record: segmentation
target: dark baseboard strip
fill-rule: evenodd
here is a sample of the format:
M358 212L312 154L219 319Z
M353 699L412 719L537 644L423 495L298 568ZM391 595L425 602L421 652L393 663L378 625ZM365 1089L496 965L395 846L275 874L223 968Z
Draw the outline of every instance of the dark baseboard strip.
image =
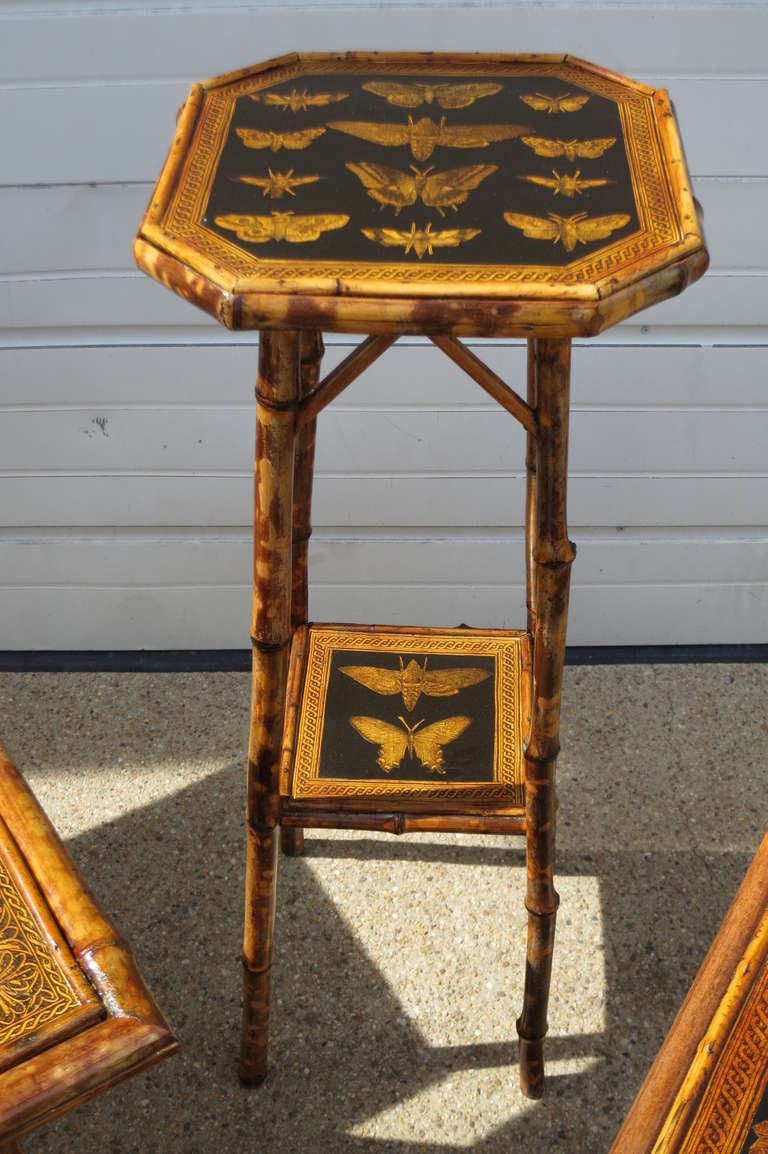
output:
M241 650L75 651L0 651L0 672L55 672L60 673L83 672L218 672L249 671L251 666L251 649Z
M709 645L633 646L567 647L566 664L571 665L667 664L726 663L749 663L754 664L768 662L768 644L713 644Z
M100 651L0 651L0 672L248 672L251 664L250 649L236 650ZM567 649L566 663L570 665L672 664L705 663L768 663L768 644L744 644L738 645L637 646L571 647Z

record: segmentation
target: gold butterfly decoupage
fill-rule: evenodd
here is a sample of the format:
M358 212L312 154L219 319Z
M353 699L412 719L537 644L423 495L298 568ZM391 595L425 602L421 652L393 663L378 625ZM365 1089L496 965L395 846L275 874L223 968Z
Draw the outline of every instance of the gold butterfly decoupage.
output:
M494 660L488 657L466 658L415 652L350 654L341 650L333 655L328 685L320 776L410 780L446 779L468 781L492 780L494 755Z

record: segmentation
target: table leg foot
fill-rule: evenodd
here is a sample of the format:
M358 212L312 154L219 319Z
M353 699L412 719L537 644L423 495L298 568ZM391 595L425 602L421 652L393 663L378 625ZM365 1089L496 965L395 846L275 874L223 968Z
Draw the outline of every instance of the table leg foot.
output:
M243 1021L239 1075L241 1082L247 1085L257 1085L264 1081L267 1073L267 1059L271 968L259 974L244 969L244 996Z
M543 1098L545 1080L544 1076L543 1039L531 1040L520 1037L519 1042L519 1067L521 1091L525 1097L536 1100Z

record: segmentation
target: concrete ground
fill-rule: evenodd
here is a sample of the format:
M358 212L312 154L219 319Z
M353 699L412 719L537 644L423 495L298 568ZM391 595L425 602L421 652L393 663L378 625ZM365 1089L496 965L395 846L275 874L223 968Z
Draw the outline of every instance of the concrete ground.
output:
M539 1104L523 1100L517 1087L515 1018L520 1008L525 937L523 853L518 838L311 833L305 858L280 861L270 1077L260 1089L246 1090L237 1083L244 751L247 731L248 679L244 674L0 674L0 733L103 904L131 943L146 979L183 1043L183 1053L57 1121L25 1142L29 1154L90 1150L129 1154L272 1154L442 1154L469 1149L487 1154L600 1154L608 1149L762 836L768 813L768 664L569 667L564 694L558 880L561 902L551 1007L547 1095Z

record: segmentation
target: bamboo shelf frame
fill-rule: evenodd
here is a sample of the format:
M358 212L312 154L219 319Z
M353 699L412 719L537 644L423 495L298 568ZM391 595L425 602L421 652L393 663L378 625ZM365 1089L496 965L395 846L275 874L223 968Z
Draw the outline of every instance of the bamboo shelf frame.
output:
M570 570L576 550L568 538L566 504L571 345L683 290L706 271L707 254L669 96L570 55L350 54L292 54L195 85L179 116L176 135L133 248L141 269L230 328L259 330L254 532L253 671L248 780L242 1080L257 1084L266 1074L278 837L286 855L301 853L304 827L344 826L388 831L469 829L526 836L528 941L523 1009L518 1022L521 1085L531 1098L544 1093L543 1048L558 897L554 886L555 782ZM307 560L316 420L321 411L401 335L425 335L523 427L526 435L526 680L529 705L523 738L524 800L519 806L374 803L360 797L298 797L292 786L292 735L284 751L283 716L301 714L299 673L308 616ZM437 772L443 764L433 745L463 728L458 714L427 734L423 719L396 718L402 729L359 715L351 724L368 742L380 734L378 764L391 773L400 753ZM525 396L501 379L460 338L524 338L529 349ZM322 332L362 333L364 339L341 365L322 378Z

